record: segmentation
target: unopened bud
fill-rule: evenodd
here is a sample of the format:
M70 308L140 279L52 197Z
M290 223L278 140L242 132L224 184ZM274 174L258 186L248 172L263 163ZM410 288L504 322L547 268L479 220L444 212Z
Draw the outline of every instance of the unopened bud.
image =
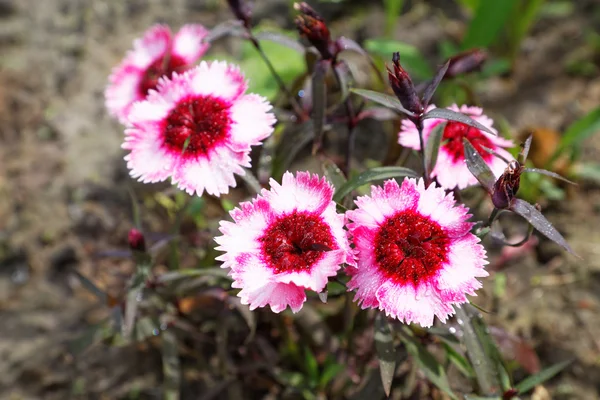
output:
M412 81L408 73L403 68L400 63L400 56L398 52L394 52L392 60L393 64L393 71L387 68L389 81L395 94L400 101L403 107L417 115L419 115L425 110L418 96Z
M145 252L146 248L144 235L138 230L133 228L129 231L128 238L129 248L133 251Z
M227 0L230 8L237 19L243 22L246 28L250 28L251 24L251 4L245 0Z
M488 56L487 52L483 49L475 48L460 53L454 56L449 59L449 66L444 78L453 78L459 75L472 72L479 71L486 60Z
M504 172L496 182L492 194L492 201L495 207L499 209L505 209L509 208L512 201L515 197L519 189L520 183L520 176L523 169L517 161L511 161Z
M306 3L302 2L303 3L295 3L294 8L301 13L295 18L295 23L301 36L307 39L319 52L322 58L327 60L333 58L335 51L335 45L331 40L330 33L322 17Z

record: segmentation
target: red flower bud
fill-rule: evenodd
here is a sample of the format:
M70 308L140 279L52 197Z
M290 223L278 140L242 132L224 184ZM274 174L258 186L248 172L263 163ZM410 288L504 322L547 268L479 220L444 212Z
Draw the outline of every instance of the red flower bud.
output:
M387 67L389 81L395 94L405 109L419 115L425 110L416 92L416 90L409 75L402 67L400 63L400 57L398 52L395 52L392 59L393 63L393 71Z
M449 59L450 64L444 78L453 78L459 75L476 71L479 71L486 60L488 56L487 52L483 49L475 48L460 53L454 56Z
M300 35L305 38L318 50L322 57L324 59L328 60L333 58L335 53L335 45L331 40L330 33L322 17L318 14L307 3L304 2L300 3L295 3L293 7L301 13L294 20Z
M512 161L508 165L504 172L496 182L493 189L492 196L492 201L495 207L499 209L504 209L508 208L515 197L520 185L520 176L523 171L523 167L516 161Z
M505 400L510 400L518 396L519 392L517 389L512 388L503 393L502 399Z
M227 0L230 8L237 19L243 22L246 28L250 28L251 24L251 5L244 0Z
M129 231L128 238L129 248L133 251L145 252L146 248L144 235L138 230L133 228Z

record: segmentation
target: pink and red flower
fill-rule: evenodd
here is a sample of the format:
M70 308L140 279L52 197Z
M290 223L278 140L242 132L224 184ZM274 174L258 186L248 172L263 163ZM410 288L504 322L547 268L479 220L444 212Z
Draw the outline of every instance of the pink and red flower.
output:
M222 235L214 239L219 245L217 249L226 252L216 259L223 261L222 268L229 268L234 282L231 286L242 289L238 294L243 304L249 304L251 310L269 305L273 312L281 312L289 305L293 312L299 311L306 300L306 288L320 293L325 287L329 277L335 276L343 263L355 264L344 228L344 216L336 213L336 206L332 200L333 188L327 181L307 172L298 172L295 178L291 173L285 172L281 185L271 179L271 190L265 190L251 202L245 202L231 212L233 222L223 221L219 224Z
M162 25L155 25L147 31L142 38L135 41L133 50L129 52L121 64L114 69L109 79L109 84L105 93L106 105L111 114L117 117L125 125L132 106L136 101L144 100L150 91L156 88L160 78L171 78L174 72L182 72L192 67L195 62L205 53L209 46L201 41L209 33L202 25L190 24L182 27L174 38L169 27Z
M492 150L508 160L514 159L504 148L515 146L512 141L491 134L457 121L447 121L440 119L426 119L424 123L423 136L424 144L435 127L446 122L436 164L431 174L439 182L441 186L447 189L453 189L457 187L461 189L478 184L477 179L471 174L466 165L462 139L467 138L484 159L496 176L501 176L507 164L501 159L487 152L485 148ZM414 124L407 120L403 120L401 130L399 134L399 144L420 151L420 145L418 132ZM482 113L482 109L477 107L461 106L460 110L455 104L448 109L466 114L495 133L492 120ZM436 107L432 104L427 111Z
M207 192L213 195L228 193L229 188L236 185L234 174L244 175L243 167L250 167L250 146L259 144L273 132L274 116L270 111L272 107L265 98L255 94L245 94L248 84L238 68L222 62L202 63L198 66L182 74L174 73L172 79L160 79L155 91L151 91L145 100L135 104L129 116L129 127L125 132L125 142L122 147L131 151L125 158L131 175L146 183L163 181L170 177L180 188L190 194Z
M425 189L423 180L406 179L400 185L394 180L387 180L382 187L372 187L371 195L358 197L356 201L358 208L347 212L347 217L352 221L348 226L358 257L357 266L346 268L352 278L347 285L349 290L357 289L355 299L363 308L379 308L389 316L410 323L414 322L426 327L431 326L436 315L443 323L454 311L452 305L468 302L466 295L473 295L482 285L476 278L489 275L484 268L487 263L485 250L476 236L469 232L474 224L466 221L470 216L466 207L457 205L451 193L446 195L444 189L432 185Z

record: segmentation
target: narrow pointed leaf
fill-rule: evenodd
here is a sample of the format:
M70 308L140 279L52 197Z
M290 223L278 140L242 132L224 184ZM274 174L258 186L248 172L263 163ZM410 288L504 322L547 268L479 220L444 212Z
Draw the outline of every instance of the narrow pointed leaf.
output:
M380 81L384 83L384 79L379 68L375 63L369 53L363 48L355 41L346 37L342 36L336 40L337 46L343 51L353 51L358 53L367 58L372 69L377 75Z
M337 189L334 195L334 201L339 202L347 195L357 188L371 182L385 179L403 177L418 177L417 173L409 168L393 166L387 167L378 167L367 170L351 179L345 184Z
M344 103L349 94L349 89L351 78L352 78L350 70L347 64L342 60L335 65L334 70L338 83L340 87L341 97L339 101Z
M322 163L322 169L324 174L327 179L334 187L334 188L338 188L342 186L348 181L341 170L335 163L328 159L325 159Z
M526 168L525 167L524 172L529 172L536 173L552 177L560 180L573 185L577 185L576 183L569 180L554 172L543 169L533 168Z
M231 35L240 37L246 34L245 29L242 22L237 20L228 20L230 21L225 21L212 28L207 36L203 38L203 43L211 43L223 37Z
M497 136L497 135L488 128L466 115L449 109L443 108L435 108L426 113L423 117L423 119L429 119L434 118L447 120L460 122L491 134Z
M397 98L386 94L374 91L363 89L351 89L350 91L367 99L375 102L382 105L400 112L409 116L414 116L413 113L405 109Z
M536 386L541 384L547 381L556 375L564 369L574 361L572 360L566 360L543 370L536 374L528 377L515 386L519 392L521 394L525 393L532 389Z
M423 93L422 99L422 103L425 108L428 106L437 88L444 77L447 71L450 64L449 59L443 66L439 68L434 77L430 82L425 89Z
M199 276L213 276L218 277L227 278L227 270L217 267L211 268L189 269L183 269L175 271L165 273L159 276L156 280L159 283L166 283L177 280L184 279L188 279Z
M300 125L288 125L288 129L283 134L276 149L272 165L272 177L277 180L279 180L301 150L307 146L314 139L314 133L312 121L308 121Z
M398 114L388 108L384 107L371 107L366 109L359 113L357 119L360 120L367 118L369 118L380 121L386 121L396 119L398 118Z
M524 165L528 156L530 149L533 137L533 135L529 135L525 142L524 142L522 150L521 150L519 155L518 160L520 164Z
M135 322L136 317L140 300L142 295L142 288L134 288L129 291L126 297L125 311L124 315L124 319L122 327L122 334L125 340L130 340L132 334L134 330Z
M410 334L408 329L406 329L401 333L401 338L406 347L407 351L412 355L420 369L428 379L432 383L446 394L453 400L458 400L458 397L454 393L451 388L444 368L430 352Z
M312 79L312 98L313 102L312 111L312 115L314 134L314 138L312 152L314 156L321 147L323 136L323 130L325 121L326 101L326 90L325 77L330 65L330 62L326 60L321 60L317 62Z
M391 329L385 315L380 311L375 318L375 334L374 338L377 355L379 361L381 378L384 390L387 396L389 397L396 366L396 352L393 340Z
M101 304L106 305L108 297L106 293L99 288L90 280L82 274L77 271L78 270L73 270L73 272L77 277L83 286L89 291L97 297Z
M510 210L522 216L541 233L551 240L558 244L570 253L576 256L578 255L573 251L564 238L544 216L531 204L521 199L514 199L511 204Z
M558 148L552 158L554 160L565 150L574 147L580 146L583 141L592 135L600 131L600 107L593 110L582 118L570 125L564 133L559 144Z
M474 372L473 368L465 357L457 351L448 343L443 343L443 346L446 352L446 355L448 359L465 377L470 378L474 377Z
M180 361L179 359L177 337L172 330L167 329L162 332L162 345L161 354L162 352L164 398L167 400L178 400L180 397L181 373Z
M491 170L482 157L466 138L463 138L464 155L467 166L469 170L486 190L491 193L496 182L496 178Z
M437 125L432 131L430 135L427 140L425 147L425 158L427 167L427 171L431 174L435 166L438 157L441 141L446 124L447 123L443 123Z
M306 49L303 45L291 37L283 33L270 31L263 31L255 34L254 36L259 40L264 40L271 41L289 48L296 51L301 54L305 53Z

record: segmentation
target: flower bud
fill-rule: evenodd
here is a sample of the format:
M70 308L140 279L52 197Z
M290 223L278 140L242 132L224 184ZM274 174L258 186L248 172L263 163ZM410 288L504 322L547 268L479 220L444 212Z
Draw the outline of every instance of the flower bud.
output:
M132 251L145 252L146 248L144 235L138 230L133 227L129 232L128 236L128 240L129 246Z
M230 8L237 19L243 22L246 28L250 28L251 24L251 5L245 0L227 0Z
M335 51L335 45L331 40L330 33L322 17L318 14L307 3L304 2L300 3L295 3L294 8L301 13L295 18L295 23L301 36L305 38L318 50L322 57L322 58L327 60L333 58Z
M508 208L515 197L520 185L520 178L523 168L517 161L511 161L504 172L496 182L493 189L492 196L492 201L495 207L499 209L504 209Z
M389 81L395 94L402 104L407 110L419 115L425 110L417 94L412 81L409 75L402 67L400 63L400 57L398 52L395 52L392 59L393 63L393 71L387 68Z
M460 53L454 56L449 59L449 66L444 77L445 79L452 78L462 74L479 71L486 60L488 55L486 51L478 48L474 48Z

